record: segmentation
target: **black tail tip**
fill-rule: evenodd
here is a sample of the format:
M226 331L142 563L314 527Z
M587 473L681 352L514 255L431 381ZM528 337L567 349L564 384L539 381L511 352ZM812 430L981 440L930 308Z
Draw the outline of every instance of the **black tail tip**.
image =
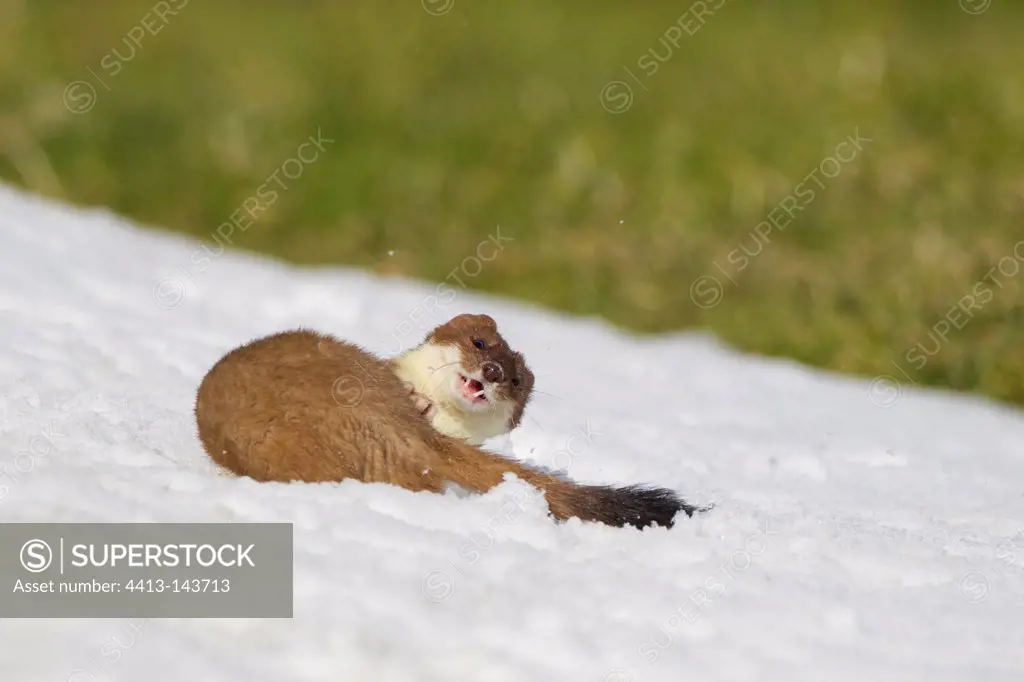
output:
M682 511L690 518L696 513L702 513L710 510L714 506L697 507L686 502L671 490L638 486L631 486L622 488L604 488L595 509L595 520L612 526L621 527L628 525L640 529L655 525L671 528L674 524L676 516Z

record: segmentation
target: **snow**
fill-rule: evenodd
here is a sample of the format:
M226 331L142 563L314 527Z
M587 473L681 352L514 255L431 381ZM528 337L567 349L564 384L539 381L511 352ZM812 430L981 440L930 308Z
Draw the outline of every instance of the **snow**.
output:
M468 292L450 280L455 299L419 318L438 285L382 278L346 269L304 270L194 242L132 225L107 212L61 206L0 187L0 521L292 521L295 525L295 618L288 620L0 620L0 680L17 682L429 680L603 682L765 680L862 681L1024 680L1024 414L981 399L907 388L879 395L877 384L732 352L706 336L687 334L637 339L596 320L572 318ZM220 475L203 455L191 422L194 391L207 368L227 350L259 335L301 325L340 335L384 355L417 342L425 329L460 312L487 312L536 370L538 394L521 429L487 446L539 464L564 467L580 482L660 484L716 508L704 517L642 532L578 523L554 524L519 480L481 496L436 495L350 481L316 485L261 484Z

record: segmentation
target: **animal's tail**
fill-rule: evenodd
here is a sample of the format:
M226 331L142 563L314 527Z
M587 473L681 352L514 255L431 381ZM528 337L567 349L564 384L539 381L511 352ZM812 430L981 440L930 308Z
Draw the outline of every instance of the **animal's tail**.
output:
M711 507L699 508L687 503L670 490L636 485L618 488L592 485L580 485L568 479L536 470L514 461L485 451L456 439L444 437L447 468L443 475L463 488L481 493L501 483L505 473L513 473L519 478L544 491L551 513L559 520L577 517L585 521L594 521L617 527L627 525L643 528L653 524L671 527L677 514L684 511L690 517L696 512L707 511Z

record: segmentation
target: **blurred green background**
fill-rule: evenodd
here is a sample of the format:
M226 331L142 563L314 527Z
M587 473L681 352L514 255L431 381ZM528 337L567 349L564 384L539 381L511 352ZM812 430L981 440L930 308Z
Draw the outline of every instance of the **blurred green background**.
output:
M582 314L598 314L621 326L645 332L705 327L740 348L872 377L879 373L1024 403L1024 6L1009 0L872 0L830 4L808 0L684 2L396 0L354 3L325 0L197 0L76 2L0 0L0 179L70 202L108 206L134 219L207 239L317 129L333 141L247 230L233 235L235 246L312 264L338 263L441 282L497 228L514 240L467 285ZM785 228L760 237L754 229L813 172L855 131L870 141L815 193Z

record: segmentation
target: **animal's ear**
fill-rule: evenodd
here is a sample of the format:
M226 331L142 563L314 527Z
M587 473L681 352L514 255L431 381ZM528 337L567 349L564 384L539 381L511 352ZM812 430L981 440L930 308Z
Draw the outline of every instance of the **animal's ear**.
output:
M486 314L460 314L450 321L459 324L464 324L468 326L488 328L497 331L497 326L495 320Z
M517 372L521 380L521 389L529 396L532 392L535 382L535 376L526 363L524 355L518 351L514 351L513 355L516 361Z
M439 341L451 341L463 338L468 333L490 332L497 335L497 328L495 320L486 314L470 314L466 313L455 316L443 324L430 331L426 338L426 342Z

